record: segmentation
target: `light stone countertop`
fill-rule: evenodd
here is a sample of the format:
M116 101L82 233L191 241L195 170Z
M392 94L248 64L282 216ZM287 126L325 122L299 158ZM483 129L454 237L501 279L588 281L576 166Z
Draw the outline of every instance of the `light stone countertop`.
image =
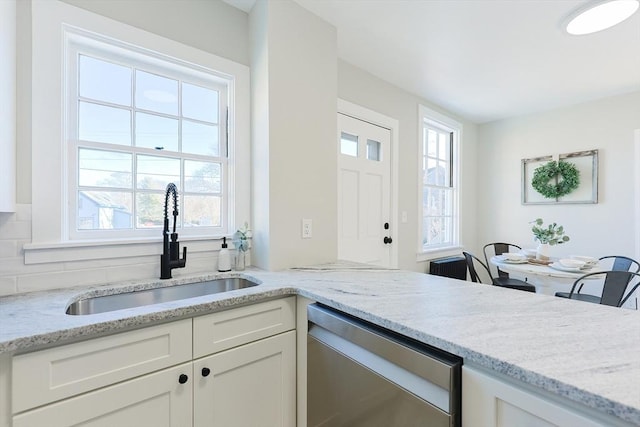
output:
M15 295L0 298L0 354L28 351L43 347L202 314L229 307L289 295L301 295L463 357L466 363L482 367L626 421L640 427L640 312L556 298L406 271L369 269L351 265L334 265L280 272L249 270L242 273L221 273L197 277L91 286ZM68 304L83 297L186 283L217 278L241 276L260 282L259 286L218 294L94 315L71 316L64 314Z

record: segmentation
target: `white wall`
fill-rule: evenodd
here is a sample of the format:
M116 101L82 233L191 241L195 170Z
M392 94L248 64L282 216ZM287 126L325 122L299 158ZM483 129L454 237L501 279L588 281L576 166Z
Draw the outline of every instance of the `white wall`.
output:
M190 0L128 0L124 1L104 0L61 0L65 2L130 25L234 61L244 65L249 65L248 34L248 19L246 13L220 0L214 1Z
M552 248L552 256L579 254L595 256L614 255L635 256L634 229L640 221L634 211L634 191L638 165L634 163L634 129L640 128L640 91L551 111L480 125L478 137L478 224L482 224L478 237L479 243L494 241L509 241L528 247L535 247L529 222L539 217L548 222L556 222L563 225L571 238L570 242ZM599 149L599 200L597 204L521 205L521 159L592 149Z
M417 262L419 211L418 189L419 181L418 160L419 144L422 138L419 134L418 105L421 104L447 115L463 124L461 147L461 244L466 247L476 246L476 125L444 110L426 100L398 88L344 61L339 61L338 74L338 97L398 120L400 128L399 133L400 140L398 181L399 219L403 210L407 212L407 223L397 223L398 239L392 243L398 245L398 268L424 272L427 268L427 262Z
M16 176L15 172L16 150L16 15L16 0L0 1L0 58L6 59L0 61L0 112L0 149L2 154L0 158L0 180L2 180L2 190L0 194L0 212L13 212L15 208L16 192Z
M337 172L336 137L337 91L337 48L336 29L292 1L258 2L251 12L252 44L252 66L254 171L253 208L255 223L259 224L255 237L254 264L265 269L274 270L334 261L337 255L336 231L337 227L336 200ZM311 219L313 223L313 238L301 239L301 219Z

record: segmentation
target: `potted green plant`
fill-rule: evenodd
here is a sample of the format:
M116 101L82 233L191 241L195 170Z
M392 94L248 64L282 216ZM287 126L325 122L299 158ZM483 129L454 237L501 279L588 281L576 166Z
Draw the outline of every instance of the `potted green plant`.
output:
M532 230L534 237L539 243L537 250L537 258L544 261L549 260L550 246L562 244L570 240L570 236L566 235L563 226L554 222L546 226L543 225L544 221L540 218L538 218L533 222Z

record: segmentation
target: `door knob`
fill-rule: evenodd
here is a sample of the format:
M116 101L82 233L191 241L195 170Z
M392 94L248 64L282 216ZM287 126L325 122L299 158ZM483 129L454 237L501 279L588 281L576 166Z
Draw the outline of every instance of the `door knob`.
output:
M185 374L181 374L179 377L178 382L181 384L185 384L188 380L188 376Z
M383 227L384 227L385 230L388 230L389 228L389 223L387 222L385 222Z
M207 377L210 373L211 372L209 368L205 367L203 367L201 371L201 373L203 377Z
M391 244L392 242L392 238L387 236L385 236L383 240L384 244Z

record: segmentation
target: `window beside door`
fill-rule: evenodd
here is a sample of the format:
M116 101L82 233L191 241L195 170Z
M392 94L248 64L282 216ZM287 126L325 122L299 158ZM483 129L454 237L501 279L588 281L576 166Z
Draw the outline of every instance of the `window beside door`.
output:
M462 125L447 117L420 105L420 120L421 132L419 177L420 181L420 200L419 207L421 220L419 229L420 235L418 252L423 254L444 251L457 247L459 243L459 228L458 177L459 139Z

